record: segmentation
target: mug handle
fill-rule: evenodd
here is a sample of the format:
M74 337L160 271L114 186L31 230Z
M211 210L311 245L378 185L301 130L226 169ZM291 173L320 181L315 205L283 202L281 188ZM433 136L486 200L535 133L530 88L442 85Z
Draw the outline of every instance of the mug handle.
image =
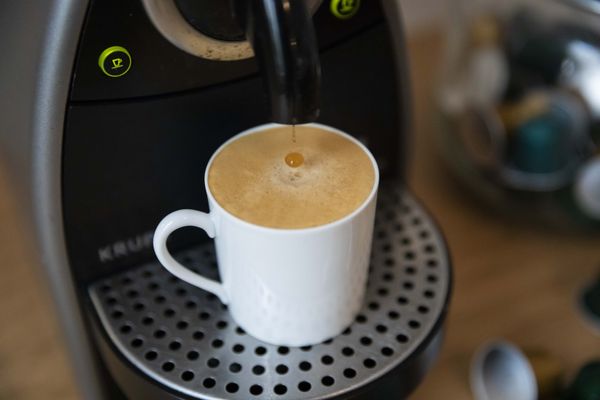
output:
M214 294L220 299L223 304L228 304L228 299L224 287L221 283L198 274L191 271L178 262L174 258L169 252L166 244L167 240L171 233L180 228L190 226L197 227L205 231L210 238L215 238L215 226L210 214L190 209L184 209L173 212L165 217L159 224L155 231L153 239L153 244L154 250L159 261L167 270L180 279L191 284Z

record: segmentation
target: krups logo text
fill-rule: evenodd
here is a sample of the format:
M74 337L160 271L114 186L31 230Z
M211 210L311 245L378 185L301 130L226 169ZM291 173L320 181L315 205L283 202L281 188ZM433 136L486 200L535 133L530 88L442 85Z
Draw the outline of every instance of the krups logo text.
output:
M125 257L139 252L152 246L153 235L153 231L150 231L133 237L118 241L98 249L98 256L101 262L104 263L113 261L119 258Z

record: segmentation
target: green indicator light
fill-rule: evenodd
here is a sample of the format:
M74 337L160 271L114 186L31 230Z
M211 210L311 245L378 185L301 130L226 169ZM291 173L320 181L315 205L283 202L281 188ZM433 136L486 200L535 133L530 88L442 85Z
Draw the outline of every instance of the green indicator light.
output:
M98 58L98 64L102 72L109 77L114 78L123 76L130 70L132 63L131 55L125 47L117 46L111 46L103 51Z
M330 8L333 15L340 19L348 19L354 16L358 12L360 5L360 0L331 0Z

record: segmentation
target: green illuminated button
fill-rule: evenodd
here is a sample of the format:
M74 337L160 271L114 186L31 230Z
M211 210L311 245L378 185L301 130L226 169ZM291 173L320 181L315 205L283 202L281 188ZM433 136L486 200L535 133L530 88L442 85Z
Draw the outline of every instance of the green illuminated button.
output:
M113 46L104 50L100 55L98 60L98 64L103 73L108 76L114 78L123 76L130 70L132 62L130 53L124 47L118 46Z
M333 15L340 19L348 19L354 16L358 12L360 5L360 0L331 0L330 8Z

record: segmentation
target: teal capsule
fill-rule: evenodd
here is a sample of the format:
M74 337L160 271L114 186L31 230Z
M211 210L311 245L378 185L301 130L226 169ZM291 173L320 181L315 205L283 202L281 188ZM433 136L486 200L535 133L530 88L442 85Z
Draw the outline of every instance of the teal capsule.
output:
M600 400L600 359L587 364L580 370L572 384L567 390L563 400Z
M571 125L569 117L566 113L558 109L550 109L546 113L525 122L518 128L509 148L512 160L516 168L524 172L546 174L560 171L568 165L574 156L571 141Z

